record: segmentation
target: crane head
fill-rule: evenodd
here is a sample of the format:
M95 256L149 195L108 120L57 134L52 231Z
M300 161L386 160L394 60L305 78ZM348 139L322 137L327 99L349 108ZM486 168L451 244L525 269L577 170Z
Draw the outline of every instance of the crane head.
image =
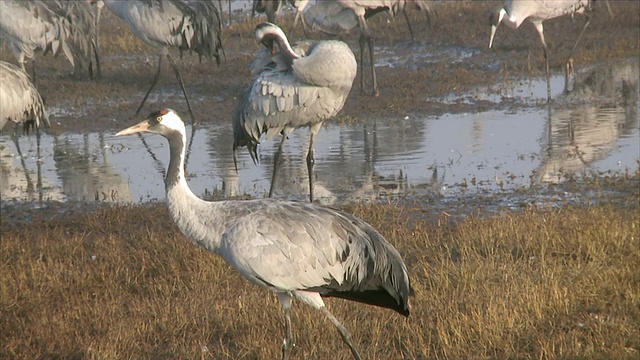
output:
M277 53L275 45L280 41L287 38L283 30L279 27L272 23L267 22L256 25L255 32L256 40L261 43L274 55Z
M168 109L163 109L152 113L144 120L137 124L122 130L115 134L115 136L131 135L132 134L144 132L148 132L160 134L166 137L172 132L176 132L180 133L184 136L186 132L184 123L175 111Z

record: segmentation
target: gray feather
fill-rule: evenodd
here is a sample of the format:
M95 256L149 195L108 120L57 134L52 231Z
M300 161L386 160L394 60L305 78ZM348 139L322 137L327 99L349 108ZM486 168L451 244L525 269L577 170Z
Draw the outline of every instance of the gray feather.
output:
M26 75L20 68L0 60L0 130L10 121L17 123L23 123L26 131L32 128L39 129L42 123L47 127L51 126L45 113L42 97Z

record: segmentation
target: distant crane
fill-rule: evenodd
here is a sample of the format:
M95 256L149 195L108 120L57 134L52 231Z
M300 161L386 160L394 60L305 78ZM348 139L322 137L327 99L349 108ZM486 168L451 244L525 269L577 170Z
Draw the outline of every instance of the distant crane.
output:
M246 146L253 160L257 162L257 147L261 135L265 132L268 139L279 133L283 135L274 159L274 166L269 195L272 196L283 145L287 137L294 129L305 126L309 127L311 135L306 161L309 175L310 198L313 202L313 165L314 161L313 148L314 140L324 121L335 116L342 108L348 96L357 72L357 65L354 54L347 45L340 41L324 41L299 43L294 49L290 45L285 34L277 25L270 23L261 23L255 29L256 39L267 47L258 51L254 65L254 73L257 77L239 102L233 122L234 132L234 160L237 147ZM275 43L280 52L273 56L276 51Z
M302 21L303 30L306 36L308 36L306 24L302 15L303 11L308 5L310 0L253 0L252 11L252 18L256 12L261 13L265 13L267 17L267 21L276 24L276 15L284 4L285 2L289 2L292 6L296 8L296 12L292 28L290 29L291 33L299 21Z
M39 130L41 125L48 127L50 126L48 118L45 113L43 101L38 91L30 80L27 74L18 67L4 61L0 61L0 130L2 130L8 121L23 125L24 132L28 133L32 129Z
M95 21L89 3L82 1L32 1L2 0L0 4L0 37L4 38L9 42L10 48L16 57L21 68L26 71L25 66L26 58L33 59L36 50L42 50L45 54L51 52L56 56L62 52L74 68L74 76L83 77L83 67L88 64L90 68L92 49L97 55L93 38ZM88 72L93 77L91 67Z
M283 4L284 0L253 0L252 7L252 18L256 12L261 13L265 13L267 17L267 21L271 23L276 23L275 18L277 13Z
M285 315L285 335L282 347L283 360L287 358L287 353L294 345L291 327L291 304L293 299L301 300L324 314L335 326L356 360L361 358L348 331L325 306L321 296L336 297L391 309L405 316L410 314L409 296L413 294L405 265L396 249L374 228L362 220L348 213L314 204L266 199L243 201L228 201L208 202L200 199L190 190L184 174L186 134L185 124L173 110L165 109L152 113L145 121L118 132L116 136L145 132L160 134L169 141L170 159L165 179L168 207L173 219L183 233L199 245L221 256L232 267L252 283L267 288L277 294Z
M133 33L146 43L160 50L157 72L154 76L152 83L137 110L136 115L140 112L150 93L156 84L160 75L163 55L167 57L181 86L189 111L192 122L195 123L195 117L181 76L178 69L169 52L169 47L177 47L181 52L186 50L195 52L201 57L210 58L214 57L219 65L220 59L220 54L223 50L221 38L221 22L219 10L215 7L213 1L156 0L150 1L139 0L133 1L103 0L106 7L116 15L128 23Z
M549 61L548 50L544 35L543 21L554 18L566 15L582 14L586 11L592 11L593 0L509 0L504 7L491 12L489 17L491 28L491 35L489 45L491 49L496 31L500 23L505 23L509 28L516 29L527 19L532 23L538 33L543 47L546 66L547 96L548 101L551 101ZM569 79L569 75L573 73L573 55L581 38L590 22L591 16L586 13L586 21L574 45L566 64L565 81L565 89L567 89Z
M28 133L31 129L35 129L36 133L37 149L37 158L40 159L40 126L51 127L44 108L43 100L36 88L27 75L21 68L6 62L0 60L0 130L2 130L9 121L14 122L16 125L13 131L13 138L20 161L25 172L25 176L27 184L27 191L30 192L34 189L34 186L26 166L25 158L22 154L18 140L17 127L22 124L24 133ZM41 162L37 161L37 189L39 189L39 201L43 200L41 169Z
M359 64L361 77L361 93L364 94L364 50L366 42L369 52L369 60L372 83L372 92L374 96L380 95L374 66L373 37L366 20L380 12L388 12L393 16L403 11L413 39L413 32L404 9L407 5L426 12L428 22L431 27L430 13L432 1L428 0L336 0L332 1L326 0L316 0L305 7L303 13L304 24L313 29L332 35L340 35L358 26L360 33L359 41L360 47L360 60Z

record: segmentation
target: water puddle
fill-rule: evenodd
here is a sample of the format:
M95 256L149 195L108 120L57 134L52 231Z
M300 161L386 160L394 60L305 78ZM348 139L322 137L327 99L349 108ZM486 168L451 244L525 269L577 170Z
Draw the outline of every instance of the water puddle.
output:
M539 183L557 183L594 171L602 172L636 170L639 157L638 123L637 112L621 107L578 107L574 109L552 110L550 121L546 109L533 109L514 112L490 111L473 114L450 114L439 117L409 117L401 119L377 119L355 126L329 125L320 132L316 145L316 196L328 203L414 192L447 197L463 194L515 189ZM29 201L34 200L121 202L145 202L164 198L163 174L168 162L168 148L164 139L158 136L116 138L107 133L77 134L68 133L55 137L43 135L39 158L35 136L19 137L22 158L10 137L4 135L0 141L1 200ZM260 148L260 164L254 165L245 150L240 152L238 174L234 171L231 148L230 127L213 125L196 130L187 167L190 186L201 196L217 192L225 197L246 194L262 198L268 191L273 157L278 141L264 142ZM282 171L277 179L277 197L303 199L308 191L304 153L308 143L308 131L300 130L291 135L284 148ZM36 185L39 181L43 185L40 191Z

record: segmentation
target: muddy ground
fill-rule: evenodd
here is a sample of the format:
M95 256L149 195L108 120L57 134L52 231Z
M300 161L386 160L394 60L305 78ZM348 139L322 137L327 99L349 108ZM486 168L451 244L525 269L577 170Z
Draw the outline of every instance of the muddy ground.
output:
M412 10L409 14L416 33L413 43L435 48L460 47L476 53L460 63L447 62L428 64L415 68L377 67L381 95L377 97L360 95L359 76L337 121L359 121L371 116L392 116L412 113L434 115L450 112L474 112L517 105L504 98L500 103L440 101L445 96L455 97L483 85L507 86L520 77L544 77L544 59L541 44L533 26L528 22L515 32L503 26L499 28L494 49L488 49L489 30L488 11L499 6L501 2L446 2L438 4L431 31L421 13ZM95 81L75 79L69 75L73 68L64 58L38 55L36 59L37 85L51 111L52 133L118 130L131 124L133 115L157 67L157 51L138 40L130 31L126 23L105 10L101 23L101 49L103 78ZM259 46L253 38L253 27L264 19L234 14L232 24L223 29L223 41L226 57L218 66L212 61L199 62L196 56L187 55L178 62L191 97L197 120L201 122L217 121L230 122L237 99L252 80L248 65ZM597 4L589 27L574 57L577 70L590 64L637 56L640 36L640 4L636 1L612 1L613 19L608 14L604 6ZM550 51L552 72L561 74L566 59L584 23L584 16L555 18L545 22L545 32ZM411 57L411 39L403 17L391 18L383 14L373 18L370 22L378 46L398 46L399 51L407 51L400 56ZM173 73L165 60L159 83L142 113L147 113L160 107L172 107L187 117L187 108ZM358 35L355 31L344 37L358 57ZM283 15L278 20L285 29L291 28L292 15ZM294 30L291 36L294 40L305 37L300 28ZM10 53L3 49L0 59L14 61ZM152 97L163 93L167 94L159 102Z

